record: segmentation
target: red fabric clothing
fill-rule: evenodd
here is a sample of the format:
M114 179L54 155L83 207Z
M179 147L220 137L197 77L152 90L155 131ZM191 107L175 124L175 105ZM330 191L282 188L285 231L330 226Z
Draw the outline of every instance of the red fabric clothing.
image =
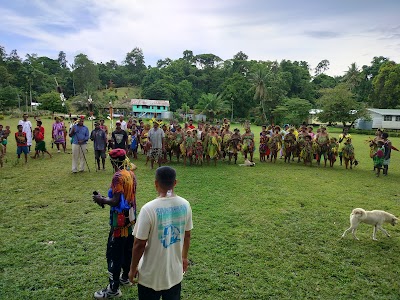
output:
M188 125L188 128L192 130L196 128L194 125Z
M40 132L43 136L44 138L45 130L43 126L42 126L39 127Z
M37 132L34 137L36 142L39 142L44 140L44 136L41 132Z
M17 144L18 148L20 146L27 146L27 140L26 133L24 132L19 132L19 131L15 133L15 137Z

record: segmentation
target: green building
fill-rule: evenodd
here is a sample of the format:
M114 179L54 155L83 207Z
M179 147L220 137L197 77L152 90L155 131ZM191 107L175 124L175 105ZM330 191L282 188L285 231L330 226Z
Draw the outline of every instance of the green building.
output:
M157 118L161 118L162 113L168 112L170 107L169 101L167 100L159 100L139 99L133 99L131 100L132 110L132 114L134 117L141 118L151 118L155 117Z

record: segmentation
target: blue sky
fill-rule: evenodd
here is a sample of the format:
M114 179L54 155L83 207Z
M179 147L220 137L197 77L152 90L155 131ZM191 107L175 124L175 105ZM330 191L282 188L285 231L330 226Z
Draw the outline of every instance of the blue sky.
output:
M113 59L120 63L124 60L126 53L137 47L143 49L146 65L154 66L158 59L182 57L183 50L192 50L194 54L212 53L224 59L230 59L241 50L254 60L306 60L313 69L322 59L330 60L330 68L326 73L332 75L342 75L354 61L359 67L365 64L369 64L374 56L385 56L400 63L400 0L368 0L229 0L117 0L113 1L93 0L0 0L0 44L9 52L16 48L22 58L28 53L56 58L60 50L66 52L69 63L73 63L74 56L83 52L96 62L106 62Z

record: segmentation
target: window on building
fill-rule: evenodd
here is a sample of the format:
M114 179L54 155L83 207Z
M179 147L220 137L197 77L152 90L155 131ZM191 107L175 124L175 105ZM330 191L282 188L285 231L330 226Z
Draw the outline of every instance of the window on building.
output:
M396 121L400 121L400 116L396 116Z
M384 121L392 121L392 116L390 115L384 115Z
M150 107L147 105L142 105L143 110L144 109L148 109Z

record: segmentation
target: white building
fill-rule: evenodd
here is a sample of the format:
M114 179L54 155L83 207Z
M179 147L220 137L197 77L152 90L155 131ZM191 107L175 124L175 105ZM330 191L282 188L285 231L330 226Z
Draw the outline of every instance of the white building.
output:
M362 129L376 129L380 128L385 129L400 129L400 109L380 109L371 108L367 109L370 113L371 117L371 121L361 120L363 119L358 119L355 124L355 128Z

